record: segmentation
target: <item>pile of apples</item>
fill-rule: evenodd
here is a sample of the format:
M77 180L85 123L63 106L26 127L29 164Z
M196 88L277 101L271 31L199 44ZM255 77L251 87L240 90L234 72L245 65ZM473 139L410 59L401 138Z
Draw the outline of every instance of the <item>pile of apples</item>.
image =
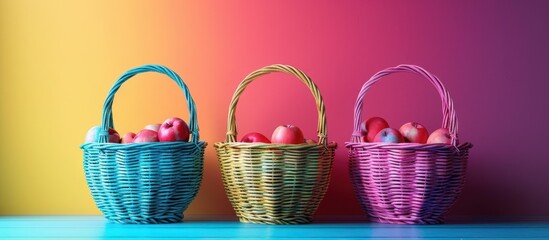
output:
M408 122L401 126L398 130L394 128L390 128L388 122L384 119L380 117L373 117L361 123L360 127L362 138L362 142L375 142L398 143L410 143L433 144L441 143L444 144L451 144L451 137L447 128L440 128L429 134L428 130L422 125L416 122Z
M240 142L253 143L259 142L263 143L284 144L301 144L305 143L310 144L316 144L315 140L309 139L305 139L303 134L301 130L297 126L291 125L282 125L277 127L274 131L270 140L264 135L260 133L256 132L252 132L244 135Z
M144 127L144 129L137 133L129 132L125 134L121 138L119 134L116 130L109 128L108 141L110 143L119 143L126 144L133 143L156 142L172 142L177 141L188 142L190 135L189 127L185 121L176 117L165 120L162 124L151 124ZM99 131L101 130L101 126L94 126L86 134L85 142L98 142Z

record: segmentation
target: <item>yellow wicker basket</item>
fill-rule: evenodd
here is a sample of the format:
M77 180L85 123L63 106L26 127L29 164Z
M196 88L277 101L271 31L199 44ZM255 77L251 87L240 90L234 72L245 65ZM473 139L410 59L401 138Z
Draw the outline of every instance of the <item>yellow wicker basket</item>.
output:
M215 144L224 185L227 195L235 211L241 222L272 224L293 224L310 222L328 187L335 150L337 146L335 142L328 143L326 135L326 120L324 103L317 87L305 73L293 67L285 65L271 65L253 72L242 81L234 94L229 107L228 122L228 130L225 142L219 142ZM241 94L248 84L258 77L273 72L281 72L290 74L295 76L308 86L315 98L319 116L318 125L318 144L274 144L237 142L237 135L235 115L236 107Z

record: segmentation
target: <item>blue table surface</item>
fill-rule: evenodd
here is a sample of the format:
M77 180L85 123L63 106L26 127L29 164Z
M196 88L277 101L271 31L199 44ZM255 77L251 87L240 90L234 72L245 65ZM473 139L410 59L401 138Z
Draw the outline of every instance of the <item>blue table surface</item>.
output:
M263 238L278 239L371 239L375 240L398 239L539 239L549 240L549 220L490 222L461 223L457 222L437 225L401 225L372 223L367 221L345 220L317 220L310 224L292 225L269 225L242 223L235 220L208 220L188 218L183 222L172 224L144 225L134 225L110 223L100 216L0 216L0 240L11 239L259 239Z

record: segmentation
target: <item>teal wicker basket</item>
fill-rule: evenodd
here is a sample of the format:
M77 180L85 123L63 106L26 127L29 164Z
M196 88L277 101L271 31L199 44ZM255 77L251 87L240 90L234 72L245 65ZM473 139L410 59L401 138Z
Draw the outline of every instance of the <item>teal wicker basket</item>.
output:
M82 145L84 160L83 164L86 178L90 191L97 206L108 220L119 223L168 223L181 222L184 211L197 194L202 179L204 150L207 144L199 139L199 131L195 104L186 85L176 73L166 67L158 65L146 65L129 70L120 77L111 89L104 103L101 130L98 143L86 143ZM113 122L112 107L114 96L123 83L135 75L143 72L155 72L165 74L175 81L184 92L190 114L189 126L192 139L188 142L157 142L124 144L112 143L107 143L108 133L108 128L114 128Z

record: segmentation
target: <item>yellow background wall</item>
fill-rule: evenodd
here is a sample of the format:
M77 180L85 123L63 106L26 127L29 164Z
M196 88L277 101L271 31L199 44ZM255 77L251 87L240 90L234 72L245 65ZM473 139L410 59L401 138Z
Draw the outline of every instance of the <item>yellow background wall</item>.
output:
M216 64L216 48L213 35L207 31L208 21L196 23L209 15L207 3L190 7L179 1L47 1L24 0L20 1L0 1L0 157L0 215L21 214L99 214L86 186L82 165L82 152L78 147L83 141L85 133L91 126L99 124L103 102L110 87L121 74L128 69L148 63L161 63L178 72L190 88L196 102L216 101L216 88L208 86L206 79L222 78L214 71L210 71L207 65ZM170 116L188 117L184 96L174 83L166 77L148 73L137 76L122 87L116 97L114 109L115 124L120 132L137 131L147 124L162 121ZM214 170L217 162L207 161L206 168L208 177L202 186L208 185L213 191L201 192L199 199L221 199L216 204L206 207L195 204L188 211L192 213L196 207L203 214L232 212L220 184L220 174L207 172ZM211 131L223 132L224 124L211 124L213 117L222 117L215 109L199 108L202 139L222 139L223 135L212 136ZM208 148L207 157L215 161L213 148Z

